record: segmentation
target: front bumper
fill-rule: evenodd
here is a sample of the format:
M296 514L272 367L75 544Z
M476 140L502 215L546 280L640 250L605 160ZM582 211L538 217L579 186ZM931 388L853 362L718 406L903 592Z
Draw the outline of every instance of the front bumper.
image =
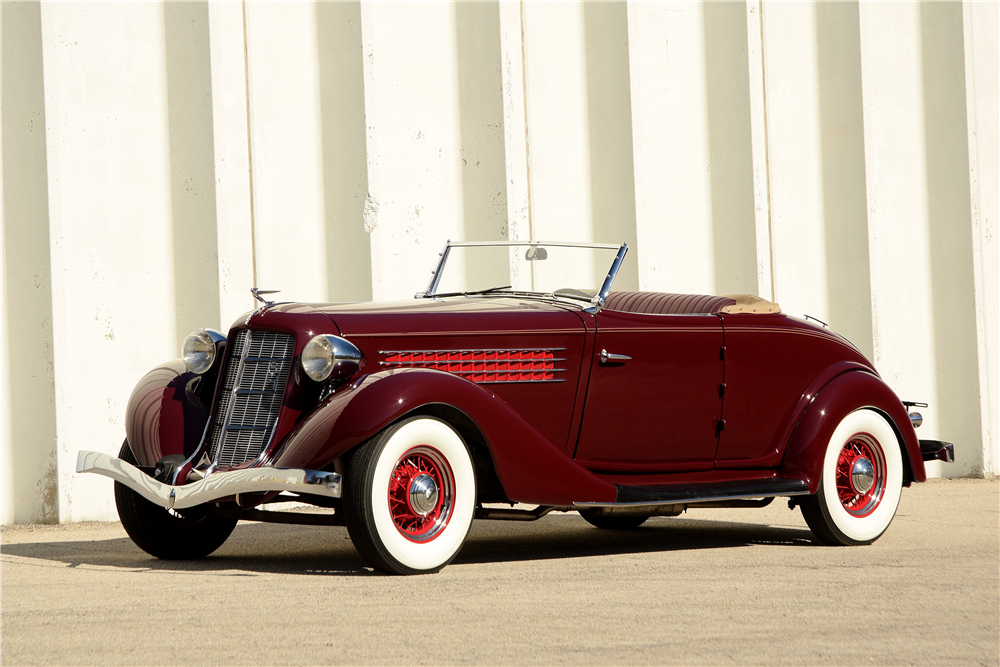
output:
M342 477L339 473L300 469L265 467L213 473L201 480L180 486L165 484L147 475L134 466L113 456L93 451L79 451L76 469L78 473L90 472L106 476L132 489L151 502L166 508L183 509L243 493L281 491L337 498L341 496Z

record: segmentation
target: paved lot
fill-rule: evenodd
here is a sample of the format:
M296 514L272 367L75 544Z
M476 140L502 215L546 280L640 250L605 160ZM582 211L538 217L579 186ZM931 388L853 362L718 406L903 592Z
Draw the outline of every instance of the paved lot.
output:
M536 523L477 522L459 559L437 575L402 578L381 576L365 568L343 529L243 523L218 553L200 562L174 563L153 560L133 546L117 523L3 528L2 536L2 664L214 665L235 664L872 664L997 665L1000 661L1000 482L975 480L934 481L905 490L899 512L887 535L870 547L833 548L816 545L799 514L778 501L763 510L693 510L677 518L657 518L638 530L614 534L592 528L576 515L552 515Z

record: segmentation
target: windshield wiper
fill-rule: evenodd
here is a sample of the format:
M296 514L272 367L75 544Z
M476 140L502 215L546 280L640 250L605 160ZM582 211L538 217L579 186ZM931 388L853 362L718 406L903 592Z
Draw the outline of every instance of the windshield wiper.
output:
M511 284L506 286L497 286L481 290L471 291L436 294L427 295L436 298L442 297L461 296L468 296L481 295L512 288Z

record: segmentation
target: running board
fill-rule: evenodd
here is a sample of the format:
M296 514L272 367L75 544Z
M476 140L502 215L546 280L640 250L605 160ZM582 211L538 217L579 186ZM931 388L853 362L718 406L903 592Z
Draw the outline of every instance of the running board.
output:
M692 504L782 496L808 495L809 491L806 482L797 479L772 478L770 479L728 482L720 483L633 486L617 485L617 503L583 502L573 503L578 507L629 507L652 506L672 504Z

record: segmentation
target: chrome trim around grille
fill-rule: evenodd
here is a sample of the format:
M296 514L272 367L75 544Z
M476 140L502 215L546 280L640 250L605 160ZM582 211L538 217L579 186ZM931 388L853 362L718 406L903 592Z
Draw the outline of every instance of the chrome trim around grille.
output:
M294 352L295 338L292 334L278 332L244 329L237 333L227 354L227 362L215 411L209 453L214 468L228 468L256 459L265 451L273 438Z
M181 509L203 504L217 499L244 493L272 491L286 491L298 494L318 495L335 498L340 498L342 479L340 473L300 469L265 467L214 473L198 481L180 486L174 486L160 482L127 462L104 453L89 451L79 451L76 472L81 473L89 472L107 476L132 489L151 502L166 508Z

